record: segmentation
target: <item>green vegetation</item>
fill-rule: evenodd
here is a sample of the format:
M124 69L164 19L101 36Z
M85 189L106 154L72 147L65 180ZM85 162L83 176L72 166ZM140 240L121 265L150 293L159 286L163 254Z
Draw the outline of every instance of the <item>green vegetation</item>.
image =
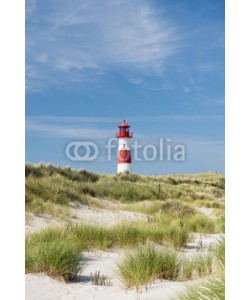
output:
M118 265L118 273L124 285L127 289L131 288L135 288L137 292L141 292L143 287L147 288L148 285L158 278L174 280L178 277L180 266L178 259L178 255L176 252L170 251L167 249L158 249L152 245L147 245L145 246L136 248L134 251L127 253L122 261Z
M215 276L208 278L210 279L205 280L200 284L196 286L192 287L189 287L186 293L184 294L179 295L178 300L211 300L224 300L225 298L225 282L224 275L220 275L222 276Z
M188 287L187 292L180 294L177 298L177 300L205 300L209 299L220 300L225 300L225 273L224 275L225 267L225 240L221 239L214 248L213 246L212 252L214 259L216 268L215 273L205 279L201 284ZM200 270L200 267L197 269Z
M143 287L147 288L155 279L179 280L188 280L206 276L212 273L212 256L208 253L198 255L194 257L189 257L179 253L167 247L161 247L153 245L146 245L144 246L140 246L132 251L127 252L123 260L118 265L118 274L122 281L126 289L135 288L137 292L141 292Z
M188 257L182 252L192 237L192 232L204 234L224 232L224 197L225 181L223 176L212 172L190 175L158 176L143 176L127 173L113 176L96 174L84 170L76 171L69 168L64 168L41 164L35 166L28 163L25 168L26 182L26 223L30 222L32 214L37 215L47 214L61 218L69 222L68 226L48 228L36 233L28 234L26 238L26 272L46 272L48 275L66 280L71 280L75 278L84 264L81 251L90 250L104 250L109 248L136 249L127 253L118 267L118 274L127 288L135 288L138 292L145 288L156 279L181 280L190 280L202 277L208 278L204 282L204 291L196 289L190 289L188 293L205 293L204 300L208 290L216 286L212 292L222 291L222 285L224 278L224 241L220 242L217 247L211 250L211 254L203 253ZM71 207L77 207L83 204L95 209L101 209L106 208L105 199L114 202L119 209L143 213L148 216L148 220L129 223L121 223L111 227L96 226L85 224L70 224L72 216ZM212 208L214 212L212 219L199 212L196 207ZM191 297L182 299L197 299ZM188 297L186 294L179 297Z
M26 179L26 211L37 215L46 214L66 219L73 218L70 207L73 202L76 207L82 204L89 205L90 208L101 209L106 207L102 199L107 199L111 201L118 201L119 205L121 209L144 213L152 217L156 224L162 228L163 218L169 234L168 238L174 242L176 248L183 248L188 240L189 232L211 233L215 233L224 231L224 177L220 175L210 172L201 174L190 175L160 176L140 176L136 174L127 173L113 176L95 174L84 170L76 171L69 168L64 168L41 164L35 165L27 164L25 169ZM216 211L216 219L210 219L197 211L194 206L202 207L202 202L204 207L212 206ZM160 184L160 194L158 190L159 183Z
M47 206L47 202L67 207L70 201L77 204L84 203L88 204L89 197L106 198L110 200L115 200L130 204L137 202L148 200L152 201L163 200L157 203L159 210L153 210L152 206L153 213L157 213L160 209L163 212L178 213L179 216L193 214L194 212L192 205L197 202L197 206L202 206L202 200L207 207L210 203L215 208L223 208L224 190L224 177L220 175L210 172L201 174L190 175L160 176L141 176L136 174L104 175L95 174L85 170L76 171L69 168L64 168L41 164L37 165L26 164L25 170L26 180L26 209L36 214L44 213L50 213L51 209ZM160 183L160 193L158 189Z
M172 235L183 234L178 228L174 231L174 227L170 232L163 226L152 224L145 222L138 222L133 224L121 223L111 227L105 227L86 224L78 224L65 226L65 228L59 227L50 227L41 231L26 235L31 239L37 241L40 243L53 241L56 240L69 239L80 246L82 251L85 250L104 250L110 248L130 248L137 245L144 244L147 242L153 242L159 244L173 244L174 239ZM181 248L182 244L177 244L177 248ZM180 243L184 243L182 239Z
M61 230L50 229L44 232L30 235L26 236L25 251L25 269L26 273L44 272L48 275L54 277L62 279L66 281L75 279L81 269L83 265L81 251L81 249L78 244L68 237L66 231L61 229Z

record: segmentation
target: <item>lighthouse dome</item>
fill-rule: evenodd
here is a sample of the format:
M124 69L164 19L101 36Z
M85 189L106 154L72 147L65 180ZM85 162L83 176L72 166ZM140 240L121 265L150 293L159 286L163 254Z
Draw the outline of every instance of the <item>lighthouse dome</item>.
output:
M123 127L127 128L131 126L127 124L125 120L123 120L123 122L118 126L119 128Z

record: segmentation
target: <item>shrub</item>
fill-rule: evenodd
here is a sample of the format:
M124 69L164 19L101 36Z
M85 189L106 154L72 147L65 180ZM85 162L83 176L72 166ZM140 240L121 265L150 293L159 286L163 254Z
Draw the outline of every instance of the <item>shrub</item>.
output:
M31 164L26 164L25 167L25 177L32 176L36 177L40 177L44 176L44 174L40 168L35 166Z
M171 177L168 177L167 179L167 183L174 185L176 185L177 184L175 179Z

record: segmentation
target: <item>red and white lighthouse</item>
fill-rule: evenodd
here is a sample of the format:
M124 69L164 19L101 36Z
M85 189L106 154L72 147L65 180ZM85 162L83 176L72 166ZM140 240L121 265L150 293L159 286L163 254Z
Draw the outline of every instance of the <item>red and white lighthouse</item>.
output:
M119 127L119 131L120 132L116 133L116 138L118 138L118 165L117 174L122 173L127 171L131 172L131 161L132 163L131 155L130 144L130 140L133 136L133 133L129 132L129 127L131 126L127 124L125 120L117 127Z

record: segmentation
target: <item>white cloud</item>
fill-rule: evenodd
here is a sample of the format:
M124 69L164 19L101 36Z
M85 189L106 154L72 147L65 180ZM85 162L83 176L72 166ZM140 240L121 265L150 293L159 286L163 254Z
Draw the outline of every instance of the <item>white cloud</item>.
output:
M27 116L27 121L30 122L35 122L35 123L39 122L50 123L48 122L55 123L73 123L77 124L82 123L110 123L117 124L122 121L114 117L89 117L63 116L41 115L39 116ZM154 116L130 116L127 122L155 122L178 121L209 120L224 120L224 115L164 115Z
M206 105L225 105L225 98L223 97L219 97L221 98L218 98L207 100L203 103Z
M161 13L154 8L148 1L117 1L113 0L101 1L96 0L90 1L58 1L51 8L40 14L37 22L31 22L35 18L34 13L28 17L26 38L28 46L26 50L28 63L34 65L37 60L47 65L47 69L42 72L67 72L66 76L75 70L81 71L85 76L95 77L94 74L104 74L104 70L109 70L115 68L123 68L145 73L152 72L160 75L164 70L165 61L168 57L174 55L180 46L175 27L172 23L161 19ZM46 76L40 78L34 77L35 79L46 82Z
M48 53L45 53L38 55L36 58L37 61L43 63L49 62L48 61Z
M27 132L35 133L39 135L50 137L64 137L68 138L95 139L109 137L112 133L113 132L109 130L99 129L88 127L81 127L75 126L61 125L63 124L58 125L46 123L38 122L27 120L26 123L26 128Z
M129 81L131 83L137 85L141 83L143 81L139 78L130 78Z
M26 18L28 18L33 14L36 9L37 5L37 0L26 0L25 3L25 8Z
M196 66L197 69L201 71L209 72L214 71L216 66L214 65L216 64L210 63L197 63Z

